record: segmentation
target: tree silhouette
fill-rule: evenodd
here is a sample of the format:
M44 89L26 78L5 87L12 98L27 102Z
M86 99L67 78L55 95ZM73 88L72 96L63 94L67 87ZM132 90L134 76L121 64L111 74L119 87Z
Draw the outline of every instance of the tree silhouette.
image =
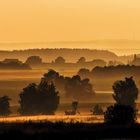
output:
M55 87L53 83L48 84L48 82L43 79L42 79L39 85L34 84L34 83L29 85L25 88L23 90L20 95L20 99L19 104L20 102L20 107L19 111L22 115L33 114L54 114L59 104L59 100L58 91L57 93Z
M106 123L117 124L125 124L134 123L136 120L136 115L137 111L136 109L135 100L137 99L138 95L138 90L136 85L135 82L132 77L128 78L125 78L124 82L123 80L118 81L113 84L113 88L114 92L113 97L114 98L116 102L114 106L110 106L108 107L106 113L105 111L104 118Z
M77 60L77 64L82 64L86 62L86 58L84 57L80 57L78 61Z
M66 97L70 97L77 100L91 98L95 93L92 86L89 81L89 79L85 79L81 80L80 76L76 75L71 78L67 78L67 79L65 87Z
M0 115L2 116L6 116L10 114L11 113L10 110L10 102L9 104L10 98L8 96L4 96L0 98Z
M65 83L66 82L65 77L61 75L57 72L54 70L51 69L47 72L49 73L45 73L43 78L41 79L44 79L49 83L53 82L55 84L56 88L61 94L62 95L64 95L64 91Z
M90 70L85 68L81 68L78 72L78 74L81 78L86 79L84 78L89 78L91 74L90 75Z
M55 83L56 78L59 78L59 73L52 69L51 69L47 72L49 73L45 73L43 78L50 83L50 82L54 82Z
M20 93L19 97L20 95L20 102L19 100L20 107L19 111L22 115L25 114L35 114L39 113L37 111L37 104L36 106L37 100L36 102L37 96L37 85L34 83L30 84L26 87L22 89L24 90Z
M135 122L136 120L136 112L134 108L128 105L120 105L116 104L113 106L109 106L106 112L105 113L104 118L106 123L113 124L118 124L116 125L123 124L130 124Z
M125 105L129 105L133 106L135 105L135 101L138 97L138 89L136 85L134 79L133 81L133 77L129 77L131 78L125 78L125 80L124 81L120 80L121 81L116 81L113 85L114 94L113 95L114 100L118 103L116 104Z
M31 65L35 65L42 64L42 59L38 56L31 56L27 58L26 63L27 64Z
M65 59L62 57L60 56L56 58L55 61L56 64L64 64L65 63Z

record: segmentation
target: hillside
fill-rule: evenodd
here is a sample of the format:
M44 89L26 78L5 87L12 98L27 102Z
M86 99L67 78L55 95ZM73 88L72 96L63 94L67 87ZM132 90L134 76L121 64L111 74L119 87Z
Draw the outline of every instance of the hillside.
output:
M61 48L63 49L35 49L23 50L5 51L0 51L0 60L2 60L6 58L18 58L23 61L25 61L27 57L34 55L36 55L40 56L43 60L44 61L50 62L59 56L61 56L65 58L67 62L73 62L77 61L80 57L84 56L87 60L100 59L104 59L106 61L113 60L117 60L118 58L118 56L116 54L106 50L99 50L81 49L65 49Z

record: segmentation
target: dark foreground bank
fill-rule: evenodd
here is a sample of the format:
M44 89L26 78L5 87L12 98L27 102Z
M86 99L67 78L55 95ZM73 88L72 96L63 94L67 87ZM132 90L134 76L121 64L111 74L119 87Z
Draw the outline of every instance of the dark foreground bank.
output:
M79 140L102 139L140 139L140 125L138 124L129 125L125 126L113 126L105 124L95 124L75 123L65 123L61 122L55 123L48 122L44 123L43 122L37 123L27 122L29 123L1 123L0 126L0 138L6 139L7 138L14 139L16 138L21 140L22 139L34 139L32 140L41 139L62 139L71 140L76 139L74 140L81 139Z

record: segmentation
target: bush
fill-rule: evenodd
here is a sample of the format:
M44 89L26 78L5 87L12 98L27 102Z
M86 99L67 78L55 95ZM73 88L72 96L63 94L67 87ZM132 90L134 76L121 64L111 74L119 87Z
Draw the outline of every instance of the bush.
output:
M55 112L59 104L59 100L58 91L57 93L55 87L53 83L49 84L45 81L43 79L39 85L34 84L30 84L30 85L23 89L23 91L20 95L20 99L19 104L20 102L20 107L19 112L23 115L29 115L42 114L46 114L53 115Z
M104 115L104 119L106 123L113 124L130 124L135 122L136 120L136 113L137 111L132 107L128 105L120 105L116 104L113 106L109 106L107 109L107 110Z
M9 102L10 98L8 96L4 96L0 98L0 115L2 116L6 116L10 114L11 113L10 110L10 103Z

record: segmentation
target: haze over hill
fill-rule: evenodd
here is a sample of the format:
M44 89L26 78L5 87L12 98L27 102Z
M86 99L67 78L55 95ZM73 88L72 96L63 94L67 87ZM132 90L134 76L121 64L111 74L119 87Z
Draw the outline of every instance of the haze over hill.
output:
M115 54L106 50L99 50L81 49L66 49L60 48L62 49L33 49L23 50L5 51L0 51L0 58L1 60L7 58L17 58L23 61L24 61L28 58L27 57L34 55L40 56L43 60L43 61L48 62L54 61L57 57L61 56L65 58L66 60L66 62L76 62L79 58L84 56L87 60L100 59L104 59L106 61L113 60L117 60L118 58L119 57Z
M18 50L33 49L50 48L72 48L85 49L83 48L91 49L104 50L108 50L112 52L113 52L119 56L127 55L138 54L140 53L140 41L138 40L96 40L92 41L70 41L52 42L17 42L6 42L0 43L0 50Z

